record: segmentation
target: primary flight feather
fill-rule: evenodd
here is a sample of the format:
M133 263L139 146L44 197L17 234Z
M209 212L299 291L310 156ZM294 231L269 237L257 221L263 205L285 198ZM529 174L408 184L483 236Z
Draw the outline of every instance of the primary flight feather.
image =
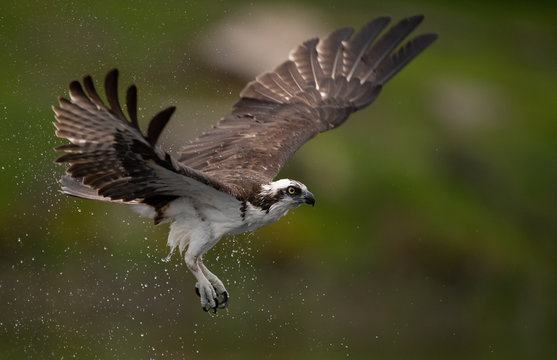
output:
M105 78L105 90L108 106L101 100L90 76L84 77L82 83L75 81L70 84L70 100L59 98L59 106L54 107L56 135L71 142L55 149L66 152L55 161L69 164L61 183L64 193L82 198L128 204L144 215L153 218L155 223L170 222L168 242L172 253L177 247L184 256L186 265L196 278L196 290L205 311L226 307L230 298L224 284L203 265L203 255L224 236L252 231L278 220L291 209L304 203L314 205L314 195L300 182L288 179L273 181L287 160L306 142L318 134L341 125L352 112L362 109L374 101L385 83L437 38L436 34L418 35L400 46L401 42L423 21L423 16L412 16L397 23L381 35L391 19L387 17L380 17L368 23L355 36L351 27L340 28L325 38L308 40L293 50L288 59L270 72L262 74L244 88L232 112L211 129L183 147L176 159L155 144L175 109L169 107L152 117L145 135L139 128L137 118L137 90L135 86L128 88L126 96L127 117L122 109L117 94L117 70L110 71Z

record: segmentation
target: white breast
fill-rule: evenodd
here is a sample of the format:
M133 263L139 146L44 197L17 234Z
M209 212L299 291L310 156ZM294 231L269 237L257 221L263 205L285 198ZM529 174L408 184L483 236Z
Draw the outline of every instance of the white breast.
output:
M254 231L261 227L277 221L288 212L289 208L282 206L272 206L268 212L260 209L247 202L244 213L242 210L242 203L232 196L228 195L213 199L206 199L202 202L196 199L184 197L179 198L171 202L165 212L166 217L171 221L168 245L172 251L177 248L182 252L186 247L192 236L203 237L212 247L222 236L239 234L249 231Z
M247 205L245 215L245 222L248 228L243 231L254 231L259 228L277 221L288 212L289 208L283 206L279 206L278 203L274 205L267 211L262 210L248 202Z

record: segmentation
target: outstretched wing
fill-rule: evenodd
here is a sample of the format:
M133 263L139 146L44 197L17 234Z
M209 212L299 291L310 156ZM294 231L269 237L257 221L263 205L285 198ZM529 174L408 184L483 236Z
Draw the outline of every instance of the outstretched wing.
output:
M274 178L291 155L307 141L319 133L335 128L343 123L351 113L369 105L377 96L385 83L437 38L437 34L426 34L415 37L393 52L409 33L413 31L422 20L424 16L414 16L401 20L377 40L378 36L391 20L387 17L380 17L368 23L352 38L353 29L348 27L336 30L323 40L315 39L308 40L291 52L289 59L270 72L260 75L243 89L232 113L224 118L211 130L192 141L180 151L179 161L229 184L238 184L254 181L265 184Z
M153 117L149 124L147 135L143 135L138 126L136 104L136 87L132 86L128 89L126 98L129 120L125 116L119 104L117 93L117 70L113 70L106 75L105 84L106 96L110 107L106 106L97 93L90 75L82 79L87 95L79 82L75 81L70 84L70 100L59 98L59 107L53 107L56 119L56 136L70 140L71 144L58 146L56 150L66 152L55 161L61 163L68 163L67 175L61 179L63 193L90 199L136 204L143 203L153 206L157 209L179 196L193 196L200 191L209 192L218 191L232 193L232 189L199 171L183 165L156 146L157 139L174 111L174 107L167 108Z

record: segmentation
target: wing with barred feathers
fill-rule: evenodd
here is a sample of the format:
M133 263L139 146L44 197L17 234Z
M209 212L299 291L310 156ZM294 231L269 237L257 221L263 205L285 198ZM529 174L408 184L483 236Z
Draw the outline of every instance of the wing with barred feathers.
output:
M229 184L240 184L250 181L268 183L274 178L291 155L307 141L322 132L335 128L343 123L351 113L367 106L373 102L385 83L437 38L437 34L426 34L415 37L399 47L400 43L422 22L424 16L414 16L404 19L379 36L391 19L387 17L380 17L370 22L352 37L353 29L348 27L338 29L322 40L316 39L308 40L291 52L289 59L270 72L261 75L247 85L240 94L241 98L234 106L232 113L224 118L211 130L192 141L181 150L179 161Z
M174 107L167 108L153 117L149 124L147 134L143 135L138 125L136 106L136 87L132 86L128 89L126 98L129 120L125 116L118 101L117 82L118 70L111 70L105 78L105 90L109 108L100 98L94 87L92 77L86 76L83 80L86 94L79 82L75 81L70 84L70 100L59 98L59 107L54 107L56 136L70 140L71 144L58 146L56 150L66 152L55 161L59 163L68 163L67 175L61 179L62 191L70 195L90 199L133 204L144 203L158 209L179 196L194 196L201 191L210 193L216 191L233 194L233 189L205 174L182 164L156 146L157 139L174 111Z

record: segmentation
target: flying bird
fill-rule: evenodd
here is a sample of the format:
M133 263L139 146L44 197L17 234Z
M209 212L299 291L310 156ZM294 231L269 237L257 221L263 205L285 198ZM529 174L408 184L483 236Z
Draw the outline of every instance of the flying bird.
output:
M405 18L384 32L391 17L379 17L368 23L357 33L350 26L337 29L326 37L310 39L291 51L288 59L273 70L260 75L245 86L231 113L223 118L211 129L188 143L174 157L157 146L157 140L176 108L170 107L156 114L149 123L146 134L139 128L137 114L137 88L133 85L126 90L127 116L122 109L118 97L117 82L118 72L115 68L106 75L104 87L108 105L101 99L90 76L84 76L82 83L73 80L69 87L70 100L59 98L59 105L54 107L56 136L69 140L70 144L58 146L56 150L65 152L55 162L69 164L61 181L62 193L82 198L130 205L142 215L152 218L155 224L170 223L168 245L172 252L177 248L184 257L187 267L196 278L195 291L200 297L203 310L215 312L229 304L229 294L222 281L204 265L202 256L224 236L252 231L278 220L290 210L304 204L315 205L315 197L302 182L288 179L274 180L286 161L306 142L318 134L342 125L350 114L371 104L379 94L384 84L436 39L436 34L419 35L399 46L404 40L423 20L422 15Z

